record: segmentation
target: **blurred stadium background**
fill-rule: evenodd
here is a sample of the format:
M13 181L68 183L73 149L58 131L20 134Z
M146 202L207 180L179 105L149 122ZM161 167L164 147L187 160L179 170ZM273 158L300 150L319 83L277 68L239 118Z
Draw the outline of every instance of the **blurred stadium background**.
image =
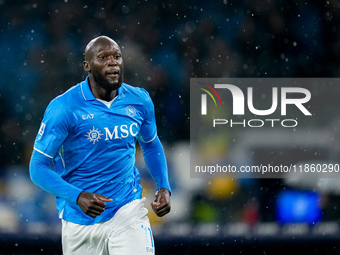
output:
M115 39L122 48L125 65L125 82L148 90L155 103L159 135L165 148L168 159L170 180L173 188L172 211L167 217L158 219L150 212L158 254L287 254L340 254L340 231L339 227L340 205L340 179L325 181L321 186L316 183L288 183L281 179L229 179L225 178L193 179L189 178L189 78L195 77L338 77L340 72L340 5L338 1L274 0L159 1L155 0L123 1L26 0L0 0L0 232L0 254L61 254L60 239L60 224L55 207L54 197L34 186L29 179L28 166L34 140L45 109L50 100L84 78L86 74L82 71L83 51L87 42L97 35L107 35ZM320 129L320 136L315 137L317 147L308 148L303 152L275 146L285 142L286 137L277 137L274 142L261 143L249 153L237 154L232 143L227 153L238 155L238 160L251 163L264 162L271 151L282 150L282 156L274 162L280 163L293 158L296 162L304 160L338 160L340 147L330 146L323 138L340 139L338 100L340 87L327 96L319 97L319 104L328 104L324 120L317 120L311 124ZM143 176L144 194L151 202L156 189L145 167L141 154L138 150L136 162ZM247 143L238 146L238 150L245 152Z

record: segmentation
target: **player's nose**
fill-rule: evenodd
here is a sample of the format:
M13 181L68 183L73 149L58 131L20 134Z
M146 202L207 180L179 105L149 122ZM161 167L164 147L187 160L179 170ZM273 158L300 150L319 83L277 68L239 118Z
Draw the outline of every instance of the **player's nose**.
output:
M117 65L117 63L114 57L115 56L109 56L108 59L108 65Z

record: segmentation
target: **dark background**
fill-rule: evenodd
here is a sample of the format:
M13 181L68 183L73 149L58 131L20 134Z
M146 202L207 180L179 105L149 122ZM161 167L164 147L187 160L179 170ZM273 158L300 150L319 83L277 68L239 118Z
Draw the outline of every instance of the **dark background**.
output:
M150 213L159 254L279 254L289 252L293 254L339 254L339 228L338 223L340 203L337 188L321 193L313 187L291 187L280 179L267 180L189 179L189 82L191 77L339 77L340 35L340 5L337 1L263 0L235 1L162 1L152 0L130 1L48 1L40 0L18 1L0 0L0 229L2 233L0 254L60 254L60 226L53 197L33 185L29 179L28 166L34 140L45 109L50 100L85 78L86 74L82 68L84 48L91 39L99 35L107 35L116 40L122 48L125 65L125 83L148 89L155 105L159 135L165 148L168 159L170 180L173 188L172 200L173 204L172 214L163 219L157 219ZM283 225L275 218L277 195L284 189L292 189L316 191L320 196L320 208L323 214L320 224L304 225L304 221L291 225ZM338 138L338 109L336 105L340 89L335 89L331 96L320 98L319 104L327 104L327 121L315 120L314 124L324 131L328 126L334 133L334 139ZM142 173L146 196L151 200L154 192L154 186L138 152L136 162ZM291 151L287 149L282 154L280 161L292 156L302 160L321 158L303 150ZM254 148L253 154L249 155L253 163L268 160L268 148ZM337 159L338 150L322 152L323 159ZM272 234L262 234L256 230L261 225Z

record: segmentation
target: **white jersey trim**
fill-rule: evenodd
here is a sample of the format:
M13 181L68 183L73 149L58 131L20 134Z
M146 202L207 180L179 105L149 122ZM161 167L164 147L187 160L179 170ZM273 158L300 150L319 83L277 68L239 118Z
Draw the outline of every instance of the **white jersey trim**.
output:
M84 94L83 89L83 84L81 84L80 88L81 86L81 91L83 96L85 100L87 100Z
M53 157L39 150L34 147L34 151L35 150L40 153L52 159L53 159Z
M145 143L149 143L153 141L157 136L157 132L154 137L150 140L145 142Z
M106 105L109 109L111 105L117 97L117 95L115 98L110 101L109 102L101 99L96 98L96 99L105 105Z

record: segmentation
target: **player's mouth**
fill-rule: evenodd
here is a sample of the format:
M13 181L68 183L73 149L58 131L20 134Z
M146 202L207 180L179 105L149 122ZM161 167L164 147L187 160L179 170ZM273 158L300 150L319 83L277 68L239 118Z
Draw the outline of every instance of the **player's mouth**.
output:
M111 77L115 77L119 76L120 73L119 70L111 70L106 72L107 76Z

